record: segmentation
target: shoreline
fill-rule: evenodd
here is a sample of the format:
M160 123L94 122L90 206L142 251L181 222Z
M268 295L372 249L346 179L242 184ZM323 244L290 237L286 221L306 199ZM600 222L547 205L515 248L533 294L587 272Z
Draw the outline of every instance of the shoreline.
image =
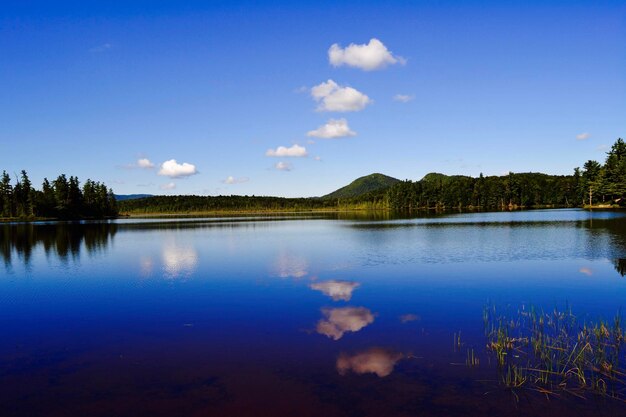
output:
M577 208L585 210L601 209L606 210L624 210L626 207L608 204L575 206L557 206L551 205L524 207L516 206L492 209L483 209L479 207L467 207L463 208L455 207L435 207L411 209L400 211L387 208L337 208L303 209L295 210L291 209L247 210L223 210L176 212L132 212L120 213L117 217L97 219L93 218L69 219L46 218L42 217L23 219L25 218L0 218L1 223L68 222L95 221L140 218L171 218L229 216L260 215L271 215L286 214L290 215L307 214L352 213L363 213L367 212L378 213L447 213L456 212L460 213L477 212L531 211L533 210Z

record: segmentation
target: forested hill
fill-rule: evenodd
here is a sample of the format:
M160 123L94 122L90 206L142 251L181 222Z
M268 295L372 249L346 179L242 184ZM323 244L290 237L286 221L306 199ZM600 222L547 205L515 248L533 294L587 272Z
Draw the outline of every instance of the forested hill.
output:
M323 198L352 198L360 196L367 193L378 191L389 188L396 183L401 182L398 179L378 173L368 175L358 178L348 185L322 197Z
M127 194L125 195L115 194L115 197L117 201L121 201L128 200L144 198L152 197L154 195L150 194Z

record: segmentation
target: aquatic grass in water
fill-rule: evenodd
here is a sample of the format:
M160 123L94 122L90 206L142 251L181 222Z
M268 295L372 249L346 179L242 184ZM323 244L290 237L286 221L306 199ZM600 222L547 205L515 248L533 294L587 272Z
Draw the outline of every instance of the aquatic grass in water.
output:
M611 323L603 321L579 323L568 305L563 312L556 309L548 313L531 306L528 310L524 306L513 314L500 314L494 305L487 305L483 311L483 317L487 342L486 346L488 354L494 358L497 365L499 384L510 389L529 389L543 393L548 396L565 393L584 398L585 394L591 393L624 401L626 388L626 372L623 367L625 356L624 347L624 331L622 327L621 314L617 314Z

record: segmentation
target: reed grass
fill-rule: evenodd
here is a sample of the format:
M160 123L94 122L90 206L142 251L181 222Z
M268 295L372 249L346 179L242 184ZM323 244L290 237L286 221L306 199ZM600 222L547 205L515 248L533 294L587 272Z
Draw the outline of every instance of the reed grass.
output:
M568 304L563 311L557 309L547 312L531 306L527 308L523 306L512 314L500 314L494 305L486 305L483 311L487 353L496 362L499 384L511 390L528 389L540 392L548 396L567 393L583 398L588 394L611 397L624 401L626 389L626 370L622 367L626 358L624 347L624 332L621 315L619 311L611 322L601 320L596 322L579 322Z

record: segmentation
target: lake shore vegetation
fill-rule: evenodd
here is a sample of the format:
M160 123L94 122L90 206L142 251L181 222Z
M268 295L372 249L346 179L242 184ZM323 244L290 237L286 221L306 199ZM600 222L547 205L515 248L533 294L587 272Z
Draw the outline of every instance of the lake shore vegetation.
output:
M78 178L74 176L66 177L63 173L51 182L45 177L40 189L35 189L26 171L23 169L13 185L11 182L11 178L7 172L3 171L0 181L0 218L8 220L19 220L58 219L66 220L114 218L118 215L117 203L112 190L102 183L93 181L88 179L81 187Z

